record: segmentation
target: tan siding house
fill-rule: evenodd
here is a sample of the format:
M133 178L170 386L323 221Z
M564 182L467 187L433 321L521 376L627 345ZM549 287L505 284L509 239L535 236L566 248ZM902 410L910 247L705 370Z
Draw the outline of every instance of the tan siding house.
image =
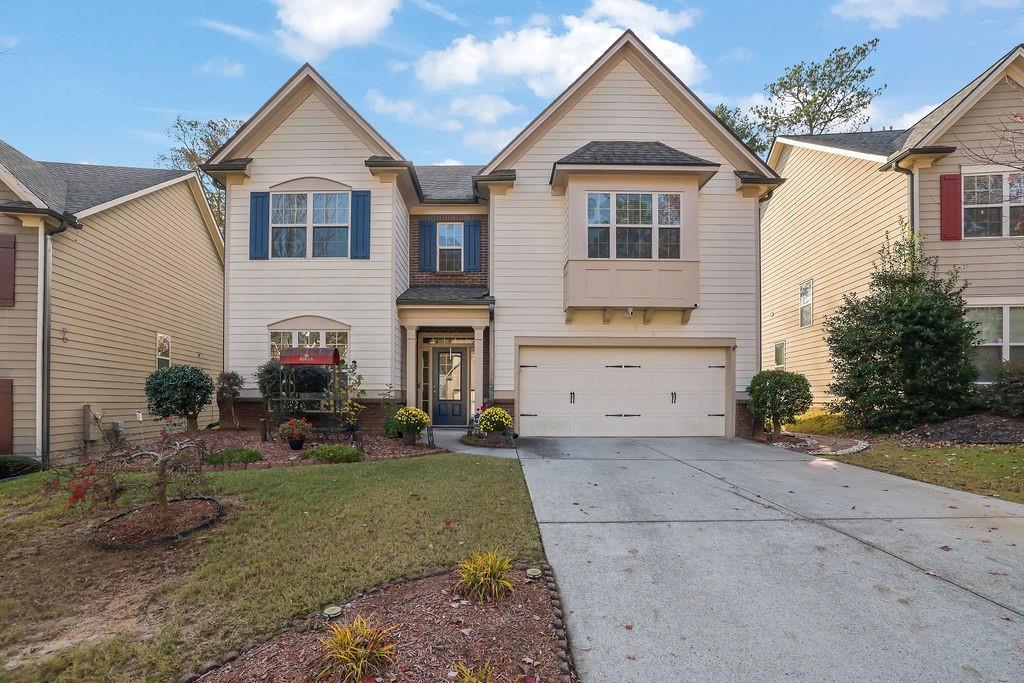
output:
M40 457L54 465L72 460L86 448L98 444L106 430L121 424L129 438L154 437L162 427L148 412L143 383L158 366L158 334L170 341L169 363L198 365L215 378L223 366L222 299L223 283L222 244L194 172L37 162L0 142L0 175L10 178L6 193L0 193L0 235L15 234L17 242L14 275L14 306L0 306L0 318L6 323L0 333L0 383L10 379L14 385L13 453ZM209 409L200 420L216 421L216 409ZM0 414L0 436L7 427Z
M767 161L786 181L764 205L762 223L762 362L766 368L775 364L777 344L785 341L784 366L808 376L817 402L827 401L831 367L821 328L823 318L836 309L843 293L863 291L886 232L895 233L899 218L924 238L926 253L936 257L943 272L959 266L969 284L966 294L972 317L982 323L984 338L975 351L980 382L991 380L1002 361L1024 359L1024 161L1007 138L1024 135L1024 127L1016 116L1024 104L1024 46L1018 46L909 129L781 137L776 140ZM813 322L801 326L801 284L813 281Z

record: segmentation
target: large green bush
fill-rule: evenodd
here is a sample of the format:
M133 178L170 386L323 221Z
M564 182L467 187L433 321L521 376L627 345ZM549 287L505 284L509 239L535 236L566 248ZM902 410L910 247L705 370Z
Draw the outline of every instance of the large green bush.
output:
M938 273L937 258L924 256L922 240L906 237L883 244L866 295L848 294L836 314L826 319L825 330L835 377L829 391L837 398L831 408L843 414L846 426L890 432L910 428L918 424L952 418L969 409L976 372L972 362L972 349L976 336L976 324L966 319L965 285L957 268L944 277Z
M42 469L41 462L27 456L0 455L0 479L8 478L39 471Z
M212 400L215 388L213 379L199 367L188 365L173 365L153 372L147 379L145 389L149 404L148 409L151 414L161 418L178 417L186 418L187 430L194 431L198 429L198 415Z
M998 414L1014 417L1024 417L1024 362L1006 362L1001 368L996 380L989 388L988 398L990 410Z
M296 391L302 393L319 393L325 391L330 384L331 372L326 366L296 366L293 371ZM276 359L271 359L256 369L256 382L262 398L266 402L280 394L280 382L281 362Z
M806 412L811 406L813 398L807 378L802 374L780 370L765 370L755 375L747 389L750 398L748 409L751 414L765 423L771 425L773 436L779 436L783 423L792 422L797 415Z

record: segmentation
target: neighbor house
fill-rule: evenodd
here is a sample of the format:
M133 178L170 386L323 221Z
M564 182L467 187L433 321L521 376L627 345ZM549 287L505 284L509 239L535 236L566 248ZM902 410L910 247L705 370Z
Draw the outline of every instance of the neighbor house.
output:
M990 382L1004 360L1024 360L1024 178L1021 145L1024 140L1024 46L1018 46L909 129L779 137L773 145L767 162L787 180L765 203L762 220L762 365L807 374L817 402L828 401L831 367L823 329L824 318L836 311L845 293L867 291L872 266L885 239L911 228L923 237L926 254L936 257L943 274L958 265L969 285L965 293L971 317L981 323L982 341L974 350L980 382Z
M758 367L758 268L759 198L781 183L632 32L627 32L488 163L474 166L423 166L408 161L309 65L302 66L203 168L227 187L225 365L248 376L285 346L336 347L359 366L369 407L389 386L405 403L427 409L436 425L464 425L476 405L496 404L508 407L523 435L730 435L745 417L744 390Z
M84 448L103 444L104 432L121 431L127 438L156 437L162 426L148 414L144 383L149 373L168 364L194 363L215 377L222 367L223 244L194 172L35 161L0 140L0 454L25 454L57 464L71 460ZM205 418L215 419L215 411L207 411Z

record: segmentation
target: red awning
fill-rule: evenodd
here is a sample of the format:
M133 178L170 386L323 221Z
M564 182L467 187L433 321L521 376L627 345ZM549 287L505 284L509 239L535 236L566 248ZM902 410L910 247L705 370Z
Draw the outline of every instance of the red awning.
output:
M281 351L280 356L280 361L282 365L315 365L328 366L340 364L340 355L338 350L334 348L286 348Z

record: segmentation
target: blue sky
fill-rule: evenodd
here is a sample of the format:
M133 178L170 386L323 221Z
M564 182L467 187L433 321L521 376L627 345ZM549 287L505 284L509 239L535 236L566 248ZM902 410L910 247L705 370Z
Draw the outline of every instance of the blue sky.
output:
M872 126L905 126L974 77L1024 37L1024 0L875 0L684 2L673 0L589 0L574 2L447 0L166 0L148 2L107 0L101 5L76 0L33 3L0 0L0 84L0 137L39 160L150 166L169 143L164 132L178 113L194 118L249 117L305 60L309 61L408 158L420 163L484 163L626 27L633 28L711 107L721 101L745 107L756 101L764 85L796 61L821 59L834 47L879 37L882 43L872 62L888 89L872 108Z

